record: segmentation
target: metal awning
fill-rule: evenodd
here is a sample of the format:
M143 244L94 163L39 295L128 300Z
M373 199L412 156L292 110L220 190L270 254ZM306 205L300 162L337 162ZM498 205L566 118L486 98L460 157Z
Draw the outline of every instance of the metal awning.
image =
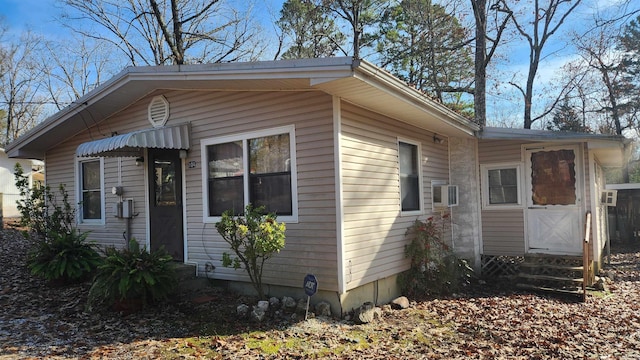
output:
M79 157L95 156L110 157L138 157L143 155L143 149L148 148L173 149L188 150L190 146L190 123L185 123L179 125L140 130L125 134L113 136L112 137L83 143L78 146L75 154Z

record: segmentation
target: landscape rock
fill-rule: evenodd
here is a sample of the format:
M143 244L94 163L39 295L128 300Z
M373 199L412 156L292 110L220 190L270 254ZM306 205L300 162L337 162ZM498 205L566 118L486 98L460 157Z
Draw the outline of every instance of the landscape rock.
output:
M261 308L257 306L256 306L251 313L251 320L257 321L258 322L262 322L264 319L266 315L266 312Z
M296 308L297 304L295 300L291 297L289 297L285 296L284 298L283 296L282 303L283 309L288 312L294 312Z
M354 321L358 324L367 324L381 318L381 309L377 307L371 302L366 302L358 308L355 312L354 317Z
M250 309L248 305L244 304L241 304L237 306L236 310L236 314L241 318L245 318L248 316L249 312Z
M259 309L264 313L266 313L269 309L269 301L268 301L263 300L258 302L257 307Z
M315 312L317 316L321 316L330 317L332 314L331 309L331 305L327 302L322 302L318 303L315 307Z
M280 307L280 300L276 297L271 297L269 300L269 305L271 309L279 309Z
M408 299L404 296L401 296L391 301L391 307L395 309L406 309L410 307L410 303Z
M299 299L297 303L296 309L295 312L300 314L304 314L307 310L307 300L305 299ZM311 311L311 309L308 310Z

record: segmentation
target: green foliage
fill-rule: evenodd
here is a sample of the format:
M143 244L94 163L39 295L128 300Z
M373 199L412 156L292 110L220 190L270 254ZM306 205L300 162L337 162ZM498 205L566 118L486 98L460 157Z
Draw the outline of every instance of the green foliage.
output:
M234 216L231 211L225 211L216 226L217 231L230 246L235 255L233 259L229 253L223 253L223 266L238 269L243 265L249 276L252 283L260 298L266 298L262 285L262 274L265 261L285 247L285 224L277 222L275 214L264 214L264 207L254 208L250 203L245 209L244 216Z
M30 229L36 236L45 238L51 234L71 234L74 230L74 226L75 212L68 200L69 196L63 183L59 187L59 195L63 198L59 200L54 192L48 186L36 187L30 187L29 178L24 175L24 171L19 163L15 164L14 171L15 182L20 194L20 198L17 202L17 208L21 215L20 224Z
M456 291L462 286L468 284L473 274L473 270L464 259L459 259L441 239L445 229L445 224L448 214L436 220L433 216L424 221L416 220L414 224L408 228L406 234L411 240L409 244L405 246L405 256L410 259L410 269L400 275L399 281L404 293L410 296L418 296L431 295L435 296L451 294Z
M51 233L51 235L38 241L34 247L30 251L28 257L27 264L32 274L43 277L48 280L60 280L66 283L71 283L84 280L94 271L101 262L101 257L95 249L95 245L86 241L87 233L81 233L74 230L69 233Z
M382 66L389 69L393 74L416 88L429 94L446 104L451 108L464 110L468 116L470 102L464 100L464 94L471 94L474 80L472 49L468 44L468 35L466 30L456 17L448 12L446 8L429 0L403 0L388 8L380 22L377 50L380 54Z
M277 23L284 33L291 37L292 45L280 56L285 59L313 58L334 56L337 51L345 42L345 37L339 30L334 21L324 9L312 0L288 0L283 3L280 13L280 18Z
M139 300L142 306L165 298L175 289L177 282L175 268L172 257L162 248L156 251L148 252L145 247L141 248L139 244L135 239L131 239L127 247L119 250L113 247L105 249L105 258L99 267L93 283L89 291L89 305L101 304L108 306L113 305L116 301Z
M546 126L547 130L569 131L578 132L591 133L592 131L590 127L584 123L578 115L576 111L569 101L569 97L565 96L564 100L560 106L554 111L552 120L553 121Z

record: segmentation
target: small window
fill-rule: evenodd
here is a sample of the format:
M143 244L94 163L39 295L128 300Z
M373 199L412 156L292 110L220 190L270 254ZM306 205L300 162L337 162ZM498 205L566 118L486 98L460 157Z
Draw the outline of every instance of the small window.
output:
M399 144L399 159L400 181L401 209L403 212L420 211L422 203L420 189L421 187L419 163L419 149L418 145L400 141Z
M520 206L521 202L520 187L520 164L507 164L503 165L482 165L483 187L483 206L488 207L503 208L513 206Z
M250 203L257 207L264 206L267 212L273 212L289 221L294 221L297 214L294 161L293 126L282 128L203 141L203 162L206 166L203 180L206 188L202 190L206 195L205 218L213 221L225 211L230 210L235 214L241 214L245 206Z
M81 211L80 212L80 222L85 223L89 223L102 222L104 217L103 194L103 167L101 159L91 159L87 160L83 160L79 162L79 199Z

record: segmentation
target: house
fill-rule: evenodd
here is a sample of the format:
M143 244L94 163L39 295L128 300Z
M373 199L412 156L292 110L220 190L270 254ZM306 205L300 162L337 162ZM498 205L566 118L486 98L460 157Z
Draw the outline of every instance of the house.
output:
M14 171L16 163L20 164L23 170L24 174L27 178L30 186L43 180L42 173L37 170L42 166L40 161L34 161L26 159L22 159L18 160L9 158L4 149L0 149L0 205L1 203L0 224L3 220L20 217L20 213L17 207L17 202L20 198L20 192L16 185Z
M524 227L517 238L494 237L501 213L518 228L524 226L528 207L524 192L527 145L538 140L493 138L488 130L480 132L480 127L366 61L347 58L331 58L264 62L128 68L9 145L8 154L13 157L31 157L45 160L48 185L65 184L78 208L78 227L102 245L123 246L131 236L152 249L164 245L178 261L195 265L198 274L240 285L248 280L246 273L221 266L222 253L229 249L214 227L224 209L241 209L246 203L263 204L287 225L285 249L268 262L263 277L269 295L303 296L302 282L306 274L315 274L320 290L313 300L329 300L334 313L342 314L367 301L386 303L399 293L396 276L409 267L404 252L406 230L415 220L450 212L453 226L448 234L455 250L479 267L484 251L491 255L522 254L528 250ZM591 196L599 187L601 157L621 158L620 139L570 138L559 142L573 146L580 184L580 214L597 205L597 196ZM504 163L518 170L517 207L523 219L515 220L517 211L491 209L481 204L481 169L492 171ZM499 241L522 243L498 246Z

